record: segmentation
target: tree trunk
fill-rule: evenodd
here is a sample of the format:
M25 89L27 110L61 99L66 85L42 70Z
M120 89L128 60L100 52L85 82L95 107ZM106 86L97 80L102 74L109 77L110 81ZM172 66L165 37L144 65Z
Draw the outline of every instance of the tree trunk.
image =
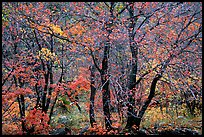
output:
M108 56L110 47L109 43L105 46L104 51L104 57L102 63L101 77L102 85L103 86L102 89L103 104L103 108L105 119L105 125L106 129L108 129L112 128L111 123L112 125L112 122L110 118L111 114L110 116L110 107L109 109L110 103L110 97L109 82L108 69Z
M48 86L49 76L49 72L48 70L46 74L44 74L45 82L45 84L42 98L42 112L46 112L46 98Z
M94 110L94 100L96 92L96 89L94 83L95 85L95 79L94 81L95 75L95 69L94 65L90 67L91 74L90 78L91 76L90 81L91 79L91 88L90 103L90 108L89 112L90 118L90 123L93 128L93 123L96 123L95 119Z
M108 66L108 62L110 46L110 37L109 37L112 32L113 28L112 29L114 18L113 12L114 6L114 2L111 2L110 8L110 12L111 16L109 21L105 23L106 29L106 30L108 33L107 40L105 44L104 51L104 53L102 63L102 68L100 72L101 74L102 90L102 94L103 108L105 119L105 126L107 130L112 129L112 124L110 110L110 96L109 83Z
M48 99L47 97L46 107L45 110L47 114L47 110L48 111L51 99L51 96L53 89L52 87L49 87L48 97L49 95ZM49 81L50 79L50 84L53 84L54 83L53 78L52 65L53 65L52 61L49 62L51 63L47 65L49 70L48 69L49 72L50 78ZM51 35L50 46L51 44L51 53L53 54L54 53L53 48L54 44L53 35Z
M62 69L61 74L59 80L57 83L62 83L62 81L64 73L64 67L63 63L64 51L64 46L62 43L62 51L61 49L62 55L62 62L61 71ZM51 107L51 108L49 116L49 119L48 124L50 124L52 115L54 110L54 107L57 101L58 96L57 94ZM53 79L52 77L51 79ZM53 49L52 48L52 50L53 50ZM53 83L53 80L52 81Z
M157 74L153 80L151 84L150 91L148 98L145 102L143 106L142 107L142 108L139 113L138 118L136 123L135 123L138 128L139 128L140 124L142 118L150 103L155 94L156 85L158 81L162 76Z
M131 46L132 58L132 66L130 76L129 74L128 88L131 93L129 93L128 98L128 113L127 111L128 115L127 113L128 116L126 128L131 128L137 120L136 119L136 114L134 110L135 105L135 101L134 96L135 95L134 91L133 91L136 85L134 84L136 84L136 80L137 66L137 47L135 50L135 47Z
M21 123L23 135L25 135L27 131L25 123L25 118L24 120L25 116L25 104L24 97L25 96L21 95L17 97L19 107L21 120L22 124ZM17 79L14 75L13 77L15 82L16 87L18 87ZM21 88L21 85L20 86Z
M138 120L137 119L135 111L134 112L135 102L134 95L135 95L134 91L133 91L136 86L136 79L137 69L137 65L138 57L137 59L138 52L138 48L134 40L134 30L135 24L136 22L134 18L132 18L134 15L134 10L133 5L128 8L128 9L131 20L129 26L128 32L129 36L129 43L132 56L131 63L131 72L128 79L128 89L130 92L128 96L128 110L127 114L128 116L127 121L126 128L130 128L135 124L136 124Z

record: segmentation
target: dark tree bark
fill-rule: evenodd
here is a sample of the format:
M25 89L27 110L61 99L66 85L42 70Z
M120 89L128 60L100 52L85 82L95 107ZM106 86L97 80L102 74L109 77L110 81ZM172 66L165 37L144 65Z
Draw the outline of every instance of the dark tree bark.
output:
M24 135L27 131L24 118L25 118L25 114L23 110L23 104L24 104L19 96L18 98L17 96L18 103L19 105L20 115L22 122L21 120L22 124L21 124L23 133Z
M95 85L95 79L94 81L95 75L95 69L94 65L90 67L91 75L90 74L91 87L90 85L91 89L90 102L90 111L89 109L90 123L93 128L93 123L96 123L95 119L94 110L94 100L96 92L96 89L94 83Z
M109 20L105 24L105 28L108 33L107 40L105 44L104 51L104 53L102 63L102 69L100 71L102 86L102 92L103 110L105 118L105 126L107 130L112 129L112 124L110 110L110 96L109 83L108 66L108 62L110 46L110 39L109 37L112 32L113 21L114 17L113 13L114 5L115 5L114 2L111 2L110 9L109 8L111 16Z
M51 96L53 89L52 87L49 87L48 95L49 97L47 99L45 111L47 112L49 108L51 97ZM53 79L52 64L53 64L51 60L49 65L48 63L48 69L50 77L50 84L53 84L54 83ZM51 44L51 53L55 52L53 50L54 43L53 36L53 35L51 35L50 46Z
M23 135L24 134L28 131L27 130L25 122L25 118L24 120L25 116L25 103L24 96L23 95L19 95L17 98L20 112L21 122L23 123L21 123ZM14 75L13 77L15 82L16 87L18 87L18 84L17 79ZM21 84L20 87L22 86Z
M151 84L150 91L148 98L145 102L140 111L139 110L139 115L134 117L132 122L131 123L132 125L136 125L138 129L139 129L141 121L142 118L150 103L152 99L155 95L155 91L156 85L158 81L162 76L163 75L157 74L153 80ZM132 128L130 127L125 127L128 128Z
M111 123L112 125L112 122L110 118L111 114L110 116L110 97L109 82L108 69L108 57L110 46L108 42L108 45L105 46L104 51L104 55L102 63L101 76L102 88L103 105L103 109L105 117L105 123L106 129L108 129L112 128Z
M42 112L46 112L46 98L48 87L49 78L50 74L49 70L46 71L48 72L46 72L45 65L42 59L41 58L41 62L43 71L47 73L44 74L45 83L44 90L42 96L42 106L41 104L42 108ZM42 49L41 44L40 44L38 39L37 36L35 29L33 32L34 34L35 39L39 49L39 51ZM49 69L49 67L47 68Z
M42 98L42 112L46 112L46 97L48 88L49 76L49 72L48 70L46 74L44 74L45 82L45 84Z
M184 92L185 101L186 105L186 107L189 111L192 116L195 116L195 103L196 103L194 99L190 101L189 98L191 97L190 94L190 92L189 94L187 90L186 92Z
M17 98L20 112L21 122L22 122L21 124L23 133L24 135L27 131L26 125L25 122L25 118L24 120L25 116L25 102L24 97L23 95L19 95ZM22 85L21 80L19 77L18 79L14 76L13 76L16 88L17 87L18 87L22 88L23 84ZM14 47L14 55L18 54L17 53L17 45L15 42ZM17 60L17 58L14 59ZM19 82L19 86L18 84Z
M163 75L157 74L154 78L151 84L150 91L148 98L145 102L140 111L138 116L139 118L136 124L136 126L140 127L139 126L142 118L150 103L152 99L155 95L155 91L157 82L159 81L162 76Z
M57 101L58 95L59 94L57 94L51 107L51 110L50 111L48 124L50 124L52 115L53 115L54 107ZM59 80L57 83L62 83L62 81L64 74L64 69L63 60L62 58L62 62L61 71L62 69L61 74ZM61 53L62 51L62 57L64 57L64 46L62 43L62 48ZM53 81L52 80L52 82L53 82Z
M132 59L132 66L130 76L129 74L128 88L131 93L129 93L128 98L128 116L126 128L129 128L133 126L134 124L136 114L135 113L134 109L133 109L135 105L135 101L134 97L135 93L134 94L134 89L136 86L136 81L137 65L137 50L138 50L135 46L131 45Z
M137 59L138 52L138 48L134 40L134 32L135 22L136 22L134 18L132 18L134 15L133 3L128 9L130 18L131 18L128 30L129 38L129 43L132 56L131 65L131 71L129 75L128 82L128 89L131 93L128 96L128 110L127 114L128 116L127 121L126 128L131 128L136 122L137 121L136 116L134 109L135 103L134 95L135 95L134 91L133 91L136 86L136 79L137 69L137 65L138 57Z
M38 86L36 82L35 86L35 90L37 94L37 98L35 108L37 109L40 104L40 94L38 90Z

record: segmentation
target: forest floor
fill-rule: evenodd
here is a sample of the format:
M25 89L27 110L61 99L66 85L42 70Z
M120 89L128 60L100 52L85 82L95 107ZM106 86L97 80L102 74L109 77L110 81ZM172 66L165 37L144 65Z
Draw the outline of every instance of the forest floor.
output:
M123 121L120 121L120 120L117 113L115 112L112 113L113 119L113 125L117 130L106 132L104 129L104 122L102 113L98 113L103 111L101 110L96 110L95 114L97 126L95 129L90 127L89 119L88 106L89 105L84 105L87 103L81 102L80 105L82 109L81 113L80 114L76 106L72 106L69 111L60 115L55 116L53 120L53 127L55 127L61 123L61 128L59 125L59 129L65 127L71 130L71 134L74 135L78 135L82 134L89 135L104 135L108 134L115 135L132 135L130 134L139 135L202 135L202 115L200 114L199 116L193 117L189 115L185 116L184 115L188 112L184 112L181 108L178 115L175 114L174 110L168 109L168 113L164 107L162 111L158 108L154 107L150 108L146 111L143 119L141 123L140 130L135 132L129 131L128 131L124 128L125 126L125 117ZM63 119L63 115L64 117L66 119Z

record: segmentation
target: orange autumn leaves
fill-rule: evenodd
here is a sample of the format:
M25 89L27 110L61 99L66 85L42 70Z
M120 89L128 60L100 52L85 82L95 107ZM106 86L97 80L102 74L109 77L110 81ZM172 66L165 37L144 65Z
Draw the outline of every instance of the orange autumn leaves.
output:
M71 83L69 87L70 87L71 91L72 90L82 91L80 90L88 91L90 88L90 82L82 76L81 76L77 77L77 79L73 82Z
M76 24L69 29L69 32L73 35L82 35L85 31L86 33L85 27L80 23L78 23Z
M45 23L47 24L43 23L43 24L30 23L30 27L34 29L36 29L40 32L48 34L52 34L61 36L62 37L67 39L67 38L71 40L71 42L72 40L74 45L75 42L73 41L78 41L79 43L82 42L89 43L93 44L93 39L90 37L88 37L84 35L87 31L87 29L81 24L83 23L78 23L73 25L73 26L70 27L68 26L65 27L70 29L66 29L63 31L61 26L53 24L54 23Z
M38 31L38 32L43 34L42 38L46 39L46 35L47 36L53 35L57 37L60 43L64 43L65 41L63 40L67 40L72 43L70 44L74 47L76 47L80 44L90 47L94 44L94 41L91 33L90 35L88 26L85 26L82 21L78 21L70 16L68 20L67 18L65 24L62 22L58 22L58 20L52 20L51 21L50 16L55 16L59 14L66 14L63 12L67 12L64 7L62 10L57 13L54 13L53 9L43 9L44 6L45 8L45 3L41 2L40 2L37 7L31 4L27 5L22 3L16 11L24 14L20 14L19 19L19 20L26 19L26 24L31 28ZM75 22L72 20L77 21Z
M48 129L49 125L48 126L49 117L47 113L46 115L43 111L43 114L41 110L34 109L30 111L28 115L27 115L25 119L26 121L27 128L30 129L33 127L35 128L35 130L34 134L48 134L49 130L48 131L49 127Z
M90 90L90 82L88 78L89 77L89 73L83 73L82 73L84 69L85 71L86 72L89 70L85 68L79 68L80 72L79 76L76 77L73 81L69 82L67 82L63 81L63 83L55 84L50 84L50 87L54 89L54 91L51 96L52 98L56 96L56 95L60 93L60 94L64 95L66 92L68 95L69 96L77 96L77 95Z
M73 80L75 81L73 81L68 84L70 89L72 90L81 91L89 91L90 89L90 87L89 74L90 76L88 68L82 67L80 67L79 70L79 75Z

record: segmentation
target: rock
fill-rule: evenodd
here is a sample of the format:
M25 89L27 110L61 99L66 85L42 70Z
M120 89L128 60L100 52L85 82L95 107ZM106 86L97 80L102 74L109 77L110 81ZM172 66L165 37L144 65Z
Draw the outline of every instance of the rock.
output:
M160 122L159 125L159 127L165 124L165 122Z
M164 130L159 132L159 135L199 135L199 133L197 131L185 128L177 128L173 130Z
M159 124L157 123L154 124L154 129L158 129L159 128Z
M175 124L170 124L172 123L168 124L168 126L173 126Z
M56 129L50 132L50 135L70 135L71 134L71 130L68 128L60 128Z
M137 135L148 135L149 134L147 130L143 129L140 129L137 133Z
M184 129L185 136L186 135L199 135L199 133L194 130L188 129Z
M184 118L184 116L178 116L178 118Z
M66 124L68 121L68 117L66 116L60 116L58 120L58 123Z
M89 126L87 126L81 130L79 134L79 135L83 135L84 133L88 131Z

